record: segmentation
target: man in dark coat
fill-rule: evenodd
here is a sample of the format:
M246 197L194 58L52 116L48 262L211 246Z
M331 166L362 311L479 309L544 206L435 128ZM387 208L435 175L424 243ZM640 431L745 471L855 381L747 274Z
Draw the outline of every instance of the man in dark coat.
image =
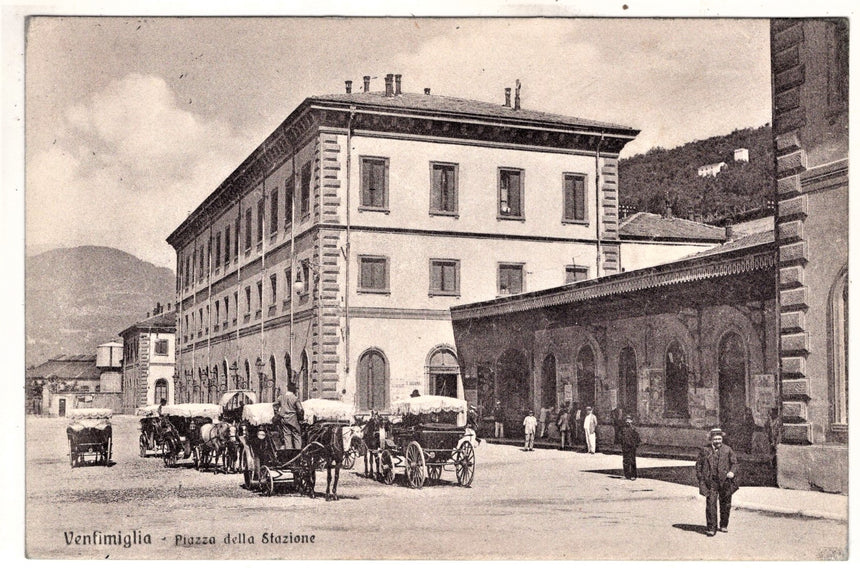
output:
M636 452L640 442L640 438L639 434L633 426L632 416L625 416L624 424L620 427L619 438L622 450L622 459L624 475L626 479L633 480L637 480Z
M717 530L721 532L727 532L732 496L738 488L736 478L738 461L732 448L722 443L723 433L718 427L710 431L710 443L702 448L696 463L696 469L700 495L706 496L706 519L708 536L714 536ZM717 523L717 510L719 504L719 530Z
M301 403L297 396L294 394L295 386L291 384L286 391L279 396L273 405L273 409L284 438L285 449L301 449L302 445L301 436L301 428L300 424L304 419L304 411Z

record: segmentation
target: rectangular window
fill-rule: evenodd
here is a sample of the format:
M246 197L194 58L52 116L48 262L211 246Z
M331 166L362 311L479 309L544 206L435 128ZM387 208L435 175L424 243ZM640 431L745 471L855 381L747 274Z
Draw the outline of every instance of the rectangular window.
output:
M459 273L460 265L459 260L447 259L430 259L430 295L459 295L459 291L460 277Z
M184 274L184 286L187 288L189 284L191 273L191 257L186 257L185 267Z
M521 219L524 217L523 210L523 171L521 170L500 168L499 173L499 209L498 213L500 217L505 218Z
M588 267L584 266L569 265L565 267L565 284L569 283L581 281L588 279Z
M564 214L563 221L570 221L577 222L586 220L586 201L585 197L586 177L581 174L564 174L563 183L564 205Z
M284 281L285 285L284 304L285 306L291 301L292 295L292 277L291 268L286 268L284 272L285 276Z
M198 277L199 281L203 281L206 275L205 264L205 250L204 245L201 245L199 251L200 249L199 262L199 270Z
M270 196L270 234L274 236L277 232L279 227L278 222L279 209L278 208L278 192L276 188L271 191L272 192Z
M458 205L457 201L458 173L458 165L456 164L431 162L431 170L432 182L430 214L456 214Z
M257 303L258 309L255 311L259 314L263 305L263 285L262 280L257 282Z
M221 261L221 235L220 230L215 236L215 251L214 264L216 268L220 267Z
M250 251L252 244L252 209L248 208L246 211L245 220L245 250L246 252Z
M196 246L192 253L191 271L190 278L189 282L193 282L195 278L195 272L197 264L197 253Z
M251 289L250 285L245 287L246 310L246 315L249 315L251 310Z
M224 265L228 266L230 262L230 255L231 253L230 249L231 245L230 232L230 226L226 226L224 234Z
M524 264L500 264L498 271L498 291L499 295L517 294L523 292L524 288Z
M203 316L203 309L201 308L200 307L199 312L197 330L199 335L202 331L204 319Z
M311 163L307 162L302 166L301 171L300 202L300 210L303 217L310 214L310 197L311 175Z
M230 316L230 311L229 296L225 297L224 298L224 326L226 329L226 325L227 327Z
M385 257L373 256L359 256L359 266L360 264L358 290L365 292L389 292L388 266L388 259Z
M277 301L277 275L273 273L270 277L271 305L275 305Z
M240 249L241 221L241 211L236 218L235 227L235 231L234 240L235 244L234 251L234 257L238 259Z
M204 321L204 329L205 333L208 333L209 329L210 315L210 306L208 303L206 306L206 317Z
M360 207L365 209L386 210L388 207L388 158L363 157L360 159L361 191Z
M293 214L294 198L295 184L294 177L292 174L287 180L285 184L284 203L285 219L285 227L287 227L293 222Z
M264 234L264 223L265 203L265 199L259 199L257 205L257 243L259 246L262 242Z
M219 324L220 320L220 300L216 300L215 303L215 323L216 327Z
M156 355L163 356L168 355L168 339L159 339L155 341L154 349Z
M308 261L301 262L299 275L303 284L303 291L299 295L300 303L304 303L309 297L311 289L310 274L310 266Z
M208 275L211 269L212 259L212 239L211 234L207 240L207 247L206 252L207 264L204 272Z
M235 325L237 321L238 317L239 307L239 302L238 298L239 296L238 291L233 293L234 299L234 305L235 315L232 320L232 323Z

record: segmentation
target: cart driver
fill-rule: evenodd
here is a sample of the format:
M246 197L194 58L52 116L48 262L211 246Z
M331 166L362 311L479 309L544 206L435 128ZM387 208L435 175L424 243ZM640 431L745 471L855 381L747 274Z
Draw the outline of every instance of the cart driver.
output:
M285 392L279 395L273 406L275 414L278 418L278 422L282 432L285 446L285 449L299 449L302 447L300 422L304 419L304 412L300 401L294 393L295 388L295 384L290 384Z

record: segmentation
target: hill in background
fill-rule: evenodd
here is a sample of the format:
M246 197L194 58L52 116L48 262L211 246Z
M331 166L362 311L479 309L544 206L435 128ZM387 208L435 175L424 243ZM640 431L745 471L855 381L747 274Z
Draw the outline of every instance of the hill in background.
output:
M701 217L707 223L742 212L768 206L773 199L774 185L773 143L770 124L760 127L737 130L729 134L692 142L669 150L659 148L619 161L619 204L629 212L644 211L661 214L665 213L668 204L675 216L692 219ZM715 177L698 175L698 167L724 161L727 166ZM734 162L734 151L737 147L749 150L749 162Z
M74 354L94 354L98 344L110 341L122 341L117 334L135 322L144 319L157 303L172 303L175 295L175 278L172 270L151 264L123 251L107 247L83 246L52 250L26 258L26 352L25 357L27 365L38 364L59 353Z

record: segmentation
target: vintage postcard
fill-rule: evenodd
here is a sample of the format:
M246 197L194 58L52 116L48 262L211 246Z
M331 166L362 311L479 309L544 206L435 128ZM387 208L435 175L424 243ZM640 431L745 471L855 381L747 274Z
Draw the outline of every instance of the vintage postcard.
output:
M33 10L11 14L20 38L25 211L24 550L30 559L848 560L848 257L849 39L853 10L837 3L825 17L712 17L668 11L649 18L621 4L587 18L570 3L536 3L519 11L321 15L105 14Z

